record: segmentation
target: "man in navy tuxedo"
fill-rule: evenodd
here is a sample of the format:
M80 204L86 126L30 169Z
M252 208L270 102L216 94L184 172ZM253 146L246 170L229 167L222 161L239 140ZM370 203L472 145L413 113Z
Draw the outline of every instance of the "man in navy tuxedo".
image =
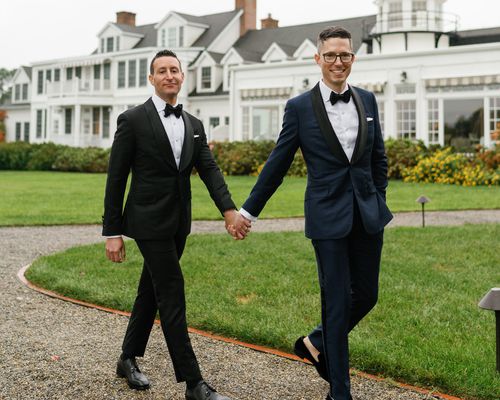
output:
M247 200L243 205L233 229L245 233L250 221L255 221L269 199L281 183L292 162L297 149L301 148L307 167L307 187L305 195L305 235L312 240L316 256L321 293L322 323L306 337L299 338L294 346L296 354L311 361L322 377L331 384L327 399L340 400L351 400L349 369L348 332L377 304L378 281L384 226L393 218L386 205L387 163L375 96L370 92L348 85L347 80L355 59L350 33L341 27L329 27L318 35L318 52L315 56L315 61L321 69L322 79L313 89L288 101L285 110L282 129L276 144Z

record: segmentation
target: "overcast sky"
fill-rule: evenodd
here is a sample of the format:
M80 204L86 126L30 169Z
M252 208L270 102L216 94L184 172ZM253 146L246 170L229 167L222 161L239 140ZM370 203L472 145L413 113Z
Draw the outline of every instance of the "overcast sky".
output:
M136 25L157 22L172 10L195 15L203 15L233 10L235 0L183 0L177 1L153 0L8 0L2 2L0 13L0 68L14 68L36 61L82 55L91 53L97 45L97 33L110 21L115 21L117 11L130 11L136 13ZM260 19L265 18L269 12L283 26L374 14L376 10L373 0L309 0L305 1L283 0L257 0L257 27L260 28ZM445 12L454 13L460 17L460 29L472 29L484 27L499 26L500 0L448 0L445 4Z

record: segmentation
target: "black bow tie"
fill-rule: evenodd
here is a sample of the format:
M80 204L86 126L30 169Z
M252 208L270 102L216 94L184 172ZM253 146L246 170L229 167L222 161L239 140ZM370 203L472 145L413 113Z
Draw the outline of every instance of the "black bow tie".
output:
M351 90L349 89L342 94L338 94L332 91L330 95L330 101L333 106L337 101L339 101L340 100L346 103L348 103L350 100L351 94Z
M176 118L179 118L181 116L182 112L182 104L179 104L175 107L171 106L173 105L167 103L164 112L164 116L167 117L172 114L174 114Z

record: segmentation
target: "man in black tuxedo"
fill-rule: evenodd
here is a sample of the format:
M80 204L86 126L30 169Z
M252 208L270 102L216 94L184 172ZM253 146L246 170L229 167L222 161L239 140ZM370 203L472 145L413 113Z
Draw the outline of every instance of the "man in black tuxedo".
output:
M305 197L305 233L312 241L317 261L322 303L322 323L306 337L299 338L294 346L296 354L311 361L322 377L330 383L330 392L326 399L347 400L352 398L350 392L348 333L374 306L377 300L379 270L384 226L393 218L386 205L387 163L375 96L370 92L348 85L347 81L355 57L349 32L339 27L329 27L318 35L318 51L314 59L321 69L322 79L313 89L287 101L282 128L276 146L267 161L249 197L243 205L232 231L245 232L248 222L255 220L282 181L293 160L295 152L300 148L306 161L308 182Z
M105 194L105 206L103 220L103 234L106 238L106 255L112 262L122 262L125 258L125 247L121 234L134 238L144 259L144 264L136 298L123 343L121 356L117 364L117 375L126 378L130 387L141 390L149 388L149 381L139 369L135 357L142 357L158 310L160 314L161 325L173 364L177 382L186 382L186 400L230 400L220 395L203 380L198 363L191 345L187 330L183 276L179 262L191 227L191 199L190 176L194 166L205 184L216 206L224 216L227 228L233 221L237 213L224 179L210 152L202 123L193 116L182 110L182 105L177 104L177 97L184 79L180 61L173 52L165 50L156 54L151 63L149 79L156 92L143 104L124 112L118 117L117 128L111 151ZM125 207L122 213L123 199L130 170L133 174Z

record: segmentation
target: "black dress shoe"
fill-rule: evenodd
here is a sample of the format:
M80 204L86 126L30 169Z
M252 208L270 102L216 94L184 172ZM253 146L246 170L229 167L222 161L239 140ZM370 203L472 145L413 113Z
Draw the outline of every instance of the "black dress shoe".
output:
M186 400L231 400L230 398L221 395L216 392L216 390L209 386L206 382L202 380L195 387L191 389L187 388L185 396L186 396Z
M311 362L316 369L321 378L328 382L328 377L325 359L321 352L318 357L319 361L316 361L304 343L304 338L302 335L295 343L294 348L294 352L299 358L306 359Z
M150 385L149 381L146 376L142 373L137 365L136 361L134 357L122 360L121 357L117 363L117 368L116 372L119 377L126 378L128 383L129 387L134 389L141 390L149 389Z
M335 400L329 395L328 394L325 400ZM352 396L350 396L350 400L353 400Z

